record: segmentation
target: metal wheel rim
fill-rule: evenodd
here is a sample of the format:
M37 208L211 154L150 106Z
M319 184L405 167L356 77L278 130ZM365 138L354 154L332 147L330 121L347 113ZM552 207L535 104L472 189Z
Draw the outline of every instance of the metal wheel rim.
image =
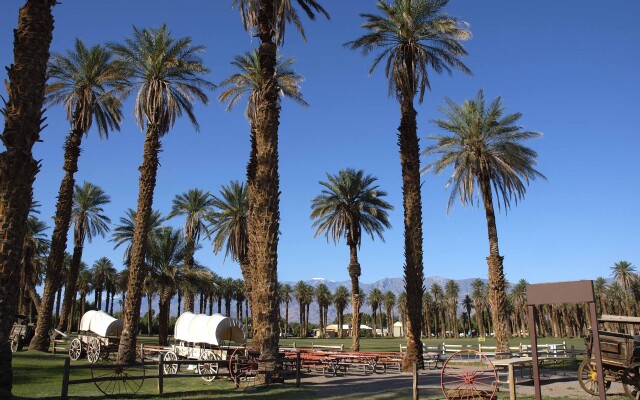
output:
M107 359L91 365L91 375L97 388L104 394L108 396L120 395L124 395L128 396L137 393L144 383L145 375L145 371L144 364L136 363L131 365L127 365L118 363L113 359ZM100 379L109 379L107 380L98 380Z
M198 374L202 375L214 374L218 374L219 365L216 363L197 363L197 370ZM210 351L205 351L200 358L202 360L218 360L217 355ZM205 377L203 376L202 379L208 382L212 381L218 376L209 376Z
M459 398L472 399L493 399L497 398L497 373L495 368L491 362L485 355L473 350L462 350L453 354L447 359L443 365L441 375L441 386L445 399Z
M163 366L163 370L164 374L170 375L174 375L178 373L179 365L177 364L164 364ZM174 352L170 351L164 355L164 361L173 361L177 360L177 356Z
M76 338L77 339L73 339L70 345L69 350L69 355L71 360L76 361L80 358L82 351L82 345L80 340Z
M631 399L637 400L640 399L640 363L634 363L629 366L624 372L622 378L623 387L626 395Z

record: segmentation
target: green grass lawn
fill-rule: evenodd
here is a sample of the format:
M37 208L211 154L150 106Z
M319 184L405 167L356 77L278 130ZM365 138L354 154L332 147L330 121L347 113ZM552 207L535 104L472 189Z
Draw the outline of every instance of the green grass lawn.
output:
M164 380L164 395L157 396L157 379L153 378L146 379L136 398L149 399L159 398L166 399L231 399L235 398L250 399L308 399L318 396L312 385L295 389L292 378L284 385L275 385L269 388L255 391L245 391L237 389L229 382L224 380L216 380L210 384L197 377L185 379L180 378ZM59 398L61 390L65 354L54 355L45 353L24 351L14 354L13 358L14 376L13 394L19 398ZM405 344L406 340L402 338L362 338L361 343L361 351L398 351L400 344ZM297 347L310 347L312 343L327 345L335 345L344 344L345 349L350 348L351 339L310 339L290 338L281 340L282 345L295 342ZM90 398L107 398L91 383L73 385L69 386L69 397L73 399ZM549 339L540 339L539 343L559 343L563 341L579 350L585 347L582 339ZM71 380L91 378L91 369L72 369ZM410 398L410 391L391 391L380 398ZM476 347L478 343L477 339L449 339L443 342L451 344L468 344ZM140 336L138 342L148 344L157 344L157 337ZM441 394L429 391L424 398L434 399L441 398ZM443 340L431 339L425 342L430 345L442 344ZM85 358L72 363L72 365L89 365ZM492 339L487 339L484 345L490 346L495 344ZM513 338L511 345L517 345L521 341ZM147 374L158 374L154 369L148 369ZM524 338L521 343L529 343Z

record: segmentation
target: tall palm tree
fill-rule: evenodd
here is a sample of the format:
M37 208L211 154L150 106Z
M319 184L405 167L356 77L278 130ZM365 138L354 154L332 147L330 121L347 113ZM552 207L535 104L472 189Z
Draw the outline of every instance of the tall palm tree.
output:
M448 119L436 119L436 125L451 134L428 137L437 143L425 148L424 155L440 155L439 159L425 167L425 171L432 171L437 174L452 165L454 171L446 186L452 187L447 210L451 209L457 196L463 204L473 204L476 185L479 188L486 215L489 241L489 257L487 257L489 286L489 297L495 334L497 342L497 352L509 352L507 327L508 323L506 282L503 269L503 258L499 252L492 186L495 192L499 208L502 202L506 210L510 207L512 199L516 202L524 197L529 181L539 177L544 179L543 175L535 169L537 153L520 143L524 140L539 137L539 133L522 130L516 123L522 117L520 113L506 114L499 97L486 107L483 91L479 91L475 99L466 101L459 105L447 98L447 107L442 110Z
M86 262L81 262L81 263L78 275L77 285L77 289L80 296L80 301L78 324L79 325L81 317L83 316L86 310L85 308L86 300L86 295L93 290L92 281L93 283L93 278L91 272L88 268Z
M210 211L213 205L213 200L210 194L199 189L192 189L182 194L176 196L173 200L172 208L166 219L178 216L185 216L185 222L183 226L183 231L186 239L185 268L189 269L193 268L194 264L195 248L200 238L201 234L207 234L207 228L205 224L205 217ZM194 311L194 296L191 291L187 291L184 295L185 311Z
M407 316L408 318L407 311L408 313L407 305L408 307L407 300L407 294L403 290L398 296L398 311L400 319L402 326L402 334L406 337L408 334L406 327L407 323Z
M41 131L45 85L47 77L46 72L53 29L52 7L56 4L56 0L27 0L19 12L18 25L14 32L14 61L7 71L8 80L7 89L8 98L2 111L5 123L1 139L5 150L0 155L0 224L5 232L12 232L0 238L0 398L10 398L13 379L9 338L18 302L18 286L14 282L19 273L22 259L21 252L27 232L27 223L32 201L32 185L40 165L32 156L32 147L37 142Z
M460 289L458 283L453 280L449 280L445 285L445 295L450 322L450 328L453 333L453 337L457 337L458 333L457 318L457 313L458 297Z
M133 37L126 39L123 44L114 43L109 46L121 63L126 67L129 78L130 90L137 90L134 114L137 124L146 131L143 160L140 170L139 192L134 234L131 249L130 270L127 305L123 315L124 325L119 347L118 358L121 362L132 362L135 358L136 333L140 316L140 307L143 281L146 274L145 261L145 247L149 230L161 143L160 138L168 132L179 116L185 113L197 131L199 127L193 109L194 99L208 104L206 89L213 89L214 85L201 77L209 71L203 64L200 55L204 50L204 46L193 46L189 37L175 39L165 25L157 29L139 29L134 27Z
M285 323L284 332L285 334L289 332L289 327L288 329L289 321L289 304L292 299L292 289L290 284L282 284L280 288L279 292L281 300L285 303Z
M421 365L423 361L420 334L422 323L421 301L424 290L423 284L422 215L419 148L417 129L417 113L414 107L415 96L419 92L419 103L423 102L425 90L431 88L428 73L429 68L438 73L445 71L450 74L454 68L470 74L469 70L459 58L468 54L460 42L471 36L464 23L442 13L449 0L395 0L390 4L382 0L378 0L377 7L380 14L360 14L366 20L362 26L367 32L364 36L345 44L352 49L361 49L364 56L379 49L370 70L370 74L382 60L386 60L385 74L389 81L389 95L395 95L400 103L401 119L398 131L403 184L403 198L405 229L405 263L404 267L405 289L407 293L409 326L407 351L403 366L407 371L414 361Z
M249 237L247 223L249 207L247 188L244 184L237 181L231 181L229 185L222 185L220 192L220 197L213 195L211 203L211 210L206 217L210 225L209 236L213 236L212 242L214 255L225 249L225 257L230 256L232 260L238 262L243 276L251 308L254 308L251 300L252 288L252 283L248 252Z
M430 338L432 333L432 323L433 303L433 299L429 291L425 291L423 295L423 309L425 329L425 334L427 338Z
M612 274L615 280L619 282L622 288L626 310L627 315L633 315L633 310L631 306L630 299L629 291L631 284L633 280L638 279L635 273L636 270L632 263L623 260L613 264L615 265L611 267Z
M357 256L357 251L361 244L362 232L369 234L373 240L375 234L384 242L383 234L384 228L390 228L387 211L394 208L382 198L388 194L375 185L377 178L371 175L365 175L363 170L346 169L339 171L337 175L326 174L328 181L319 181L324 188L321 194L312 200L312 210L311 217L314 221L313 226L317 228L314 237L324 233L327 240L331 239L337 244L343 236L350 250L350 259L348 270L351 280L352 305L353 309L352 318L352 347L353 351L359 351L359 331L360 327L359 314L361 304L359 281L361 269Z
M64 106L71 129L64 146L64 175L59 188L51 250L48 261L45 288L39 314L40 320L35 338L33 349L45 350L48 343L47 333L51 327L49 323L54 300L47 295L52 292L46 288L51 286L57 290L61 287L63 262L67 244L67 236L71 221L75 182L74 175L78 168L78 160L80 155L82 138L88 134L94 122L100 137L108 137L109 130L119 130L119 125L122 118L121 103L111 90L124 82L124 76L113 61L111 53L99 44L88 49L80 39L76 39L75 48L66 55L55 54L49 64L48 74L53 81L46 88L47 104L60 104ZM75 289L67 286L62 316L58 323L58 329L64 330L72 301L75 297ZM67 283L76 284L78 260L67 277Z
M50 243L46 236L46 232L49 228L44 222L40 220L34 215L30 215L27 224L27 232L22 250L22 259L19 277L18 310L18 314L28 315L32 304L37 309L41 303L36 291L36 286L40 285L45 271L47 255L48 255Z
M344 311L349 303L351 295L350 295L349 291L345 286L341 285L335 291L333 295L333 300L335 308L337 313L338 334L341 339L343 336Z
M384 298L384 305L386 310L387 320L387 326L388 332L391 337L394 337L394 328L393 330L394 321L393 310L395 306L396 302L396 295L390 290L385 293Z
M72 303L76 296L77 289L76 284L80 268L85 240L92 241L94 237L99 236L104 237L109 228L110 219L104 213L103 206L110 202L110 197L99 187L88 182L84 182L82 186L76 185L72 201L73 205L71 215L71 220L74 225L74 249L67 278L65 292L62 309L62 315L58 324L58 329L64 330L68 323Z
M246 94L248 99L245 114L250 124L250 154L247 169L247 174L249 181L255 174L257 159L256 148L255 121L258 115L257 108L266 81L262 75L258 51L254 50L253 52L246 52L244 56L236 56L231 64L240 70L220 83L220 87L224 89L217 99L222 103L227 103L226 111L230 111ZM292 66L294 62L294 58L288 58L284 60L279 55L276 60L275 76L279 94L278 101L283 97L287 97L304 106L309 106L302 98L299 84L304 78L293 71ZM251 277L249 266L248 241L248 236L244 253L245 261L240 263L248 294L252 294ZM246 195L246 212L248 217L249 199L248 189L252 185L248 182ZM246 216L244 222L246 226Z
M234 0L232 5L240 11L244 27L253 37L254 31L261 41L258 50L261 73L265 80L259 95L259 104L255 121L256 155L255 167L248 171L248 181L250 196L250 209L248 225L252 230L249 246L250 264L255 285L253 292L255 307L254 313L255 325L254 348L260 351L260 368L269 372L277 370L275 361L278 350L278 310L276 290L277 284L277 252L279 224L278 130L280 114L279 96L275 70L277 62L277 48L284 43L286 23L293 23L304 36L303 28L292 0ZM310 19L314 19L316 13L328 14L316 0L295 0ZM271 376L267 373L259 376L259 383Z
M115 274L116 270L111 260L106 257L102 257L96 261L92 267L93 286L95 293L95 309L102 310L102 294L106 287L110 276ZM104 308L108 308L106 304Z
M484 336L485 334L484 328L483 311L485 309L486 287L485 282L479 278L475 278L471 283L471 287L472 291L471 293L473 304L475 310L475 314L476 324L478 328L478 332L480 336Z
M318 303L320 319L320 329L323 336L324 337L326 325L327 325L327 316L324 309L327 309L329 304L331 301L331 293L327 285L323 283L317 285L315 291L315 295L317 303Z
M432 294L435 312L435 319L436 317L435 325L437 331L440 327L440 333L443 338L446 336L446 331L444 313L444 292L441 286L437 283L433 283L430 289L431 294ZM438 328L438 321L440 326Z
M301 280L294 285L293 294L297 301L299 305L299 315L300 333L300 337L305 338L307 335L304 322L305 320L306 302L305 301L307 289L306 288L307 284Z
M373 336L376 337L377 335L377 317L376 313L382 302L383 297L383 293L377 288L373 288L369 294L368 299L369 305L371 306L372 310L373 332ZM380 318L380 327L382 333L382 321Z
M472 331L471 314L471 310L473 307L473 301L469 295L467 293L463 299L462 304L464 308L466 311L468 326L468 330L470 337L474 336L473 335ZM466 333L467 331L465 331L465 336L466 338Z
M514 322L514 329L520 338L527 328L527 319L528 315L526 289L528 283L525 279L521 279L512 289L510 295L510 299L513 309L512 315Z
M128 265L130 260L131 249L134 235L136 216L137 214L135 210L129 208L125 213L125 216L119 218L119 224L115 226L112 236L111 241L115 242L114 249L126 244L126 246L123 257L123 261ZM166 219L164 218L159 210L152 210L149 225L149 232L147 236L147 242L149 243L154 240L156 235L160 232L162 225Z

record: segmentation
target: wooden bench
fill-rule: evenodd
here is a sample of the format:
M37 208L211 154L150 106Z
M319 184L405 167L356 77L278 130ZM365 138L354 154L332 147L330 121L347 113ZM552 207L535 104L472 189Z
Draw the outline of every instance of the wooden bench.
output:
M426 346L423 342L423 358L424 366L432 370L434 369L441 368L444 361L441 355L441 350L440 346ZM403 354L406 350L407 346L400 344L400 356L402 359ZM441 363L440 367L439 368L438 363Z
M342 351L344 350L344 346L343 344L339 345L322 345L314 344L312 341L311 346L312 350L327 351Z

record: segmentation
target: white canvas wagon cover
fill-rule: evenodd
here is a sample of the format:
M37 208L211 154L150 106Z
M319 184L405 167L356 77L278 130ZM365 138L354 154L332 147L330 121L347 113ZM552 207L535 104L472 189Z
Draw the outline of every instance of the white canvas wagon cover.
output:
M123 321L119 319L114 318L105 312L96 310L90 310L83 315L80 324L80 331L89 331L103 337L112 336L120 336L123 329Z
M188 342L201 343L206 343L217 346L221 345L223 341L240 343L245 341L245 335L241 321L233 318L226 317L217 313L210 316L205 314L194 314L190 312L185 312L176 320L174 339Z

